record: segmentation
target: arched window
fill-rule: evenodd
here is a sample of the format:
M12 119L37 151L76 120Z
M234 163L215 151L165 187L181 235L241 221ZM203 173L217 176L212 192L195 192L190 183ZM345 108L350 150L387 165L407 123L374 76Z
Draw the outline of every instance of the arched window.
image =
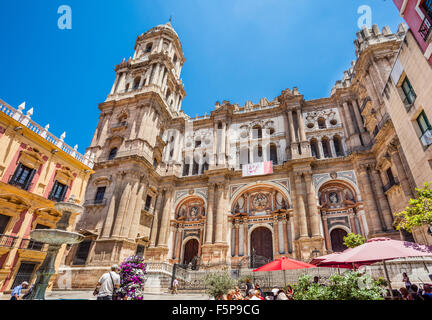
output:
M169 88L166 93L166 96L165 97L167 101L168 99L169 98L171 94L171 90Z
M222 127L222 122L219 122L218 125L218 129L220 129L221 131Z
M318 122L319 129L326 129L326 122L324 118L320 118L319 117Z
M209 169L209 160L207 154L204 154L203 157L203 173Z
M261 139L262 137L262 130L261 126L257 125L256 125L252 128L253 132L253 138L256 139Z
M153 166L156 170L158 166L158 162L156 158L154 158L153 165Z
M118 148L114 148L112 149L111 150L109 154L108 159L108 160L112 160L116 157L118 150Z
M140 84L141 77L137 77L134 79L133 86L133 90L137 90L139 88L139 84Z
M342 157L344 156L344 152L342 144L342 141L340 137L338 136L334 136L333 138L336 154L338 157Z
M261 144L259 147L258 145L257 154L260 159L263 155L262 148Z
M324 137L321 142L322 143L323 153L324 158L331 158L332 156L331 152L330 145L329 141L327 137Z
M271 144L270 147L270 159L273 163L273 165L277 165L278 163L277 152L277 148L275 144Z
M147 44L145 52L148 53L150 53L152 50L152 43L148 43L150 44Z
M198 175L199 173L199 163L194 159L193 163L192 174L193 175Z
M177 61L177 57L178 56L174 55L173 60L173 64L176 65Z
M172 160L174 152L174 150L173 148L170 152L169 157L170 160Z
M189 162L189 158L187 158L186 157L185 162L183 166L183 176L188 176L189 174L190 166Z
M318 141L315 139L311 139L310 143L312 156L318 159L321 159L320 154L318 146Z

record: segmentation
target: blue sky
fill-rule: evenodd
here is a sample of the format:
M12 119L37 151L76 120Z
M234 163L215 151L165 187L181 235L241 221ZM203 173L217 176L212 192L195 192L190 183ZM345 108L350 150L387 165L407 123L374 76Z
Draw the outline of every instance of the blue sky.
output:
M257 103L262 96L272 100L283 90L297 86L306 99L327 97L336 80L340 79L355 57L353 42L356 38L359 5L369 5L372 9L372 21L381 28L387 24L394 32L402 21L392 0L330 0L121 0L15 0L0 2L0 98L15 107L24 101L35 110L33 120L44 126L50 122L50 131L59 137L66 130L66 142L72 146L78 143L80 153L90 144L99 116L98 104L104 101L115 79L114 66L132 55L136 37L156 25L164 23L173 15L173 25L180 37L186 60L181 76L187 93L182 108L189 116L201 115L212 110L216 101L228 100L243 105L248 99ZM60 30L57 26L59 5L69 5L72 9L72 30Z

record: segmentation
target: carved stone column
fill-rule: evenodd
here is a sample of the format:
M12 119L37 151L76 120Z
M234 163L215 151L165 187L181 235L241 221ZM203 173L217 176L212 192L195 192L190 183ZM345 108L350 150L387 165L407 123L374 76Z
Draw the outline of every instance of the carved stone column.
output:
M323 217L322 217L325 237L325 241L327 249L328 250L332 250L332 248L330 236L328 227L327 216L323 215Z
M226 190L226 183L219 183L217 184L218 194L218 201L216 217L215 243L225 243L223 235L225 212L224 203Z
M141 212L141 211L143 207L143 197L145 193L146 193L148 188L148 184L142 184L138 193L137 199L134 211L134 214L128 237L130 239L134 239L137 237L139 222L140 224Z
M375 201L374 194L371 183L367 168L368 170L369 164L360 164L358 167L360 184L360 188L363 189L362 197L367 210L365 210L365 216L367 220L369 228L370 235L382 232L382 225L377 205Z
M208 201L206 223L206 231L205 244L212 244L213 242L213 220L214 202L214 198L215 186L217 186L213 183L210 183L208 187Z
M274 217L273 227L274 231L274 255L278 255L280 254L279 245L279 222L277 217Z
M385 225L386 230L394 230L393 225L393 218L389 204L386 196L384 193L383 188L383 184L379 173L376 169L372 168L372 179L375 192L383 217Z
M168 247L168 237L170 226L170 217L173 203L174 189L173 187L168 187L167 189L165 203L162 214L161 225L159 236L158 246L167 247Z
M239 223L236 221L234 225L235 235L235 256L238 257L239 255L239 227Z
M397 146L396 142L392 142L389 147L389 152L391 156L391 159L396 168L397 172L397 175L401 186L404 193L407 198L411 198L415 195L412 194L409 182L408 177L404 168L402 162Z
M112 232L113 237L119 237L120 235L122 225L124 216L126 213L127 207L127 203L128 203L131 191L131 183L128 182L123 190L119 206L117 212L117 216L115 221L113 233Z
M308 233L307 222L306 212L305 207L303 190L302 189L302 178L301 180L302 173L300 172L296 172L295 175L296 196L297 202L297 211L296 209L297 215L298 223L300 230L300 239L309 237Z
M317 200L315 186L312 177L312 173L305 173L304 177L306 185L307 193L307 198L310 215L311 231L313 237L318 237L322 236L320 229L320 216L318 212L317 204Z
M156 242L158 230L159 220L159 216L161 213L161 208L163 201L165 190L159 188L154 213L151 230L150 241L150 247L154 247L156 246Z

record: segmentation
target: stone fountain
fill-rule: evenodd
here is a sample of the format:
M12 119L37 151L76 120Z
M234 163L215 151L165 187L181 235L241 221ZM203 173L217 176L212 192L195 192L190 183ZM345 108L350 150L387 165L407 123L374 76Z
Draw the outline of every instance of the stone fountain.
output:
M56 223L56 229L38 229L31 231L31 239L42 243L49 244L46 257L42 264L36 272L37 278L32 291L28 300L45 300L45 293L52 275L56 273L55 266L55 261L62 244L75 244L83 241L84 236L78 233L70 232L66 231L70 223L71 217L83 213L83 207L75 203L74 196L71 196L67 202L59 202L55 204L55 208L62 213L62 218Z

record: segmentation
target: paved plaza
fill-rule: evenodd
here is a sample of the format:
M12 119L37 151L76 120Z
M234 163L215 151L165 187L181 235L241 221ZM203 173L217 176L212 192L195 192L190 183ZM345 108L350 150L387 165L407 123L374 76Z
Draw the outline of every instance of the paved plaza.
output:
M92 295L93 291L55 291L47 293L46 298L48 300L96 300L95 296ZM164 293L157 294L155 293L148 293L144 295L144 300L209 300L209 297L207 295L198 293L190 294L182 294L182 293L175 295ZM3 294L0 298L0 300L10 300L10 294Z

